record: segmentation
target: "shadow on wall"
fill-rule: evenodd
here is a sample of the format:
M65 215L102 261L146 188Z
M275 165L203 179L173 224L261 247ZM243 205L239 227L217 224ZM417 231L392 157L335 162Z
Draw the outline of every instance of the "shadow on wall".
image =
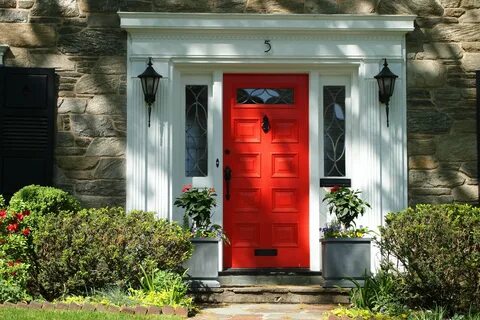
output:
M475 203L478 199L475 105L475 69L480 67L480 38L478 31L478 6L466 1L444 1L444 6L437 0L414 1L410 0L205 0L137 0L43 0L30 4L8 5L0 21L0 42L10 45L11 50L6 56L6 65L30 67L55 67L59 78L55 184L78 196L86 205L123 205L125 197L126 75L126 33L120 29L117 11L234 12L285 13L350 13L417 14L417 29L407 35L408 67L408 115L409 195L410 203L463 201Z
M55 185L71 192L87 206L124 205L125 194L126 78L126 33L119 29L119 19L116 13L118 6L109 4L117 1L81 1L50 0L36 2L32 7L21 10L12 8L7 11L28 11L28 23L17 23L8 35L0 35L0 42L6 42L12 48L6 57L6 64L11 66L55 68L59 81L58 86L57 131L56 138L54 180ZM90 7L90 2L96 5Z

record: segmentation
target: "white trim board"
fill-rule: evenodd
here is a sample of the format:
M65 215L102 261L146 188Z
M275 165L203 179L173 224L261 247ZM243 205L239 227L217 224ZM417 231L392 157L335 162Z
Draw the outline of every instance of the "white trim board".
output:
M181 140L184 117L179 114L184 112L182 84L188 77L209 85L213 132L209 132L210 162L220 159L220 168L213 167L208 182L213 184L222 199L222 93L224 73L309 73L310 147L310 226L311 270L320 270L319 228L326 219L326 213L321 204L322 191L318 184L323 170L321 166L322 112L321 85L340 75L350 87L348 155L348 178L352 178L352 187L363 191L363 196L373 207L358 223L375 228L383 223L383 216L387 211L403 209L407 204L406 117L406 54L404 37L406 32L413 30L413 16L345 15L279 15L231 14L131 13L120 12L121 26L129 32L128 42L127 117L127 209L155 210L160 217L180 219L172 203L186 178L179 177L184 145ZM152 113L152 126L146 130L146 111L137 77L145 69L147 57L153 57L154 68L164 76ZM383 58L387 58L391 69L400 77L391 104L391 126L386 128L385 109L378 101L378 89L373 77L382 68ZM220 224L223 220L222 200L213 219ZM273 49L267 52L268 46L264 41L269 41Z

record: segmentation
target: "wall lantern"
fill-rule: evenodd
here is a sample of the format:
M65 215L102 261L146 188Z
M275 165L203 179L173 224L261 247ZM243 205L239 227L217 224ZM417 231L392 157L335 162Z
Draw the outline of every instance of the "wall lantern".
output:
M377 80L379 88L379 98L380 102L385 104L386 106L387 123L387 127L389 127L389 103L390 99L394 92L395 82L398 77L388 68L388 64L386 58L384 61L384 66L380 73L374 77Z
M150 127L151 106L155 101L155 97L157 92L160 79L163 78L161 75L156 72L152 66L152 59L150 56L148 64L146 70L137 77L140 78L145 99L145 101L148 105L148 127Z

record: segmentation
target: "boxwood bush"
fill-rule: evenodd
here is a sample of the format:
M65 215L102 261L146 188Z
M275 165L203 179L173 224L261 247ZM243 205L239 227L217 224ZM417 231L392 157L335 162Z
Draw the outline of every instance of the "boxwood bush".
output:
M140 265L146 269L179 270L183 262L190 257L192 250L189 233L176 224L156 218L153 213L136 211L127 213L121 208L102 208L100 209L85 209L75 213L61 212L56 215L45 215L39 219L37 231L33 233L34 263L32 282L34 289L44 297L50 300L65 294L91 294L93 290L114 286L127 287L139 287L139 279L142 275Z
M57 188L37 185L31 185L24 187L15 193L10 200L9 205L10 210L17 212L21 212L25 210L29 210L33 216L42 216L51 213L57 213L61 211L77 211L81 209L80 204L77 199L67 192Z
M418 307L431 308L437 305L445 307L450 313L457 312L467 312L470 308L479 309L480 303L480 209L464 204L452 204L448 205L418 205L400 212L387 214L386 225L380 229L381 237L379 244L384 254L395 263L390 266L398 270L401 277L400 282L404 285L405 300L411 307Z

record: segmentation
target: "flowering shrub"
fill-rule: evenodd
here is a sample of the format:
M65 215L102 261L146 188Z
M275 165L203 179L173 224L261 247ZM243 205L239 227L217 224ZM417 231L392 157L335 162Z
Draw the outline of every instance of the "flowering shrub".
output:
M351 190L350 188L335 186L327 193L322 201L327 203L330 214L335 216L334 222L322 229L325 238L350 238L363 237L368 231L368 229L363 227L357 228L355 226L354 220L365 213L366 207L370 208L370 205L359 197L360 191L358 190Z
M191 184L183 186L182 193L175 201L173 205L185 209L184 216L184 224L192 233L193 237L220 238L227 242L228 241L221 226L211 222L212 210L216 205L216 192L214 188L194 188Z
M28 296L26 289L30 266L29 261L29 253L31 249L31 231L29 221L30 212L26 210L22 212L15 212L2 208L0 211L0 302L5 301L10 301L12 302L28 300Z

